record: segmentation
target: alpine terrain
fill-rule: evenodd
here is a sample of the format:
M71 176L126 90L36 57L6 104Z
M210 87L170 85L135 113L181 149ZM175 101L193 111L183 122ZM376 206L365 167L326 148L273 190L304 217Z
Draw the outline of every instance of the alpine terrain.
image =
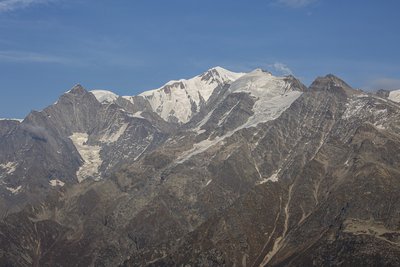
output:
M234 73L218 66L193 78L171 81L160 88L132 96L120 96L105 90L88 91L78 84L62 95L57 102L40 111L32 111L24 120L0 119L0 266L400 266L400 90L371 93L353 88L334 75L318 77L308 88L293 76L276 77L260 68L248 73Z

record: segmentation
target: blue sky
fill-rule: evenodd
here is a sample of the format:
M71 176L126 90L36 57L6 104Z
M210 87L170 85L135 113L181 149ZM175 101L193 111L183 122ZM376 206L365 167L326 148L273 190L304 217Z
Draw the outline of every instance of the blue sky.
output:
M269 70L276 74L292 73L308 85L316 76L334 73L354 87L367 89L382 88L400 88L400 15L400 1L396 0L213 0L8 0L0 0L0 117L25 117L32 109L39 110L56 101L60 94L70 89L74 84L79 83L88 89L109 89L121 95L133 95L145 90L157 88L169 80L194 76L214 66L221 66L234 71L247 71L259 67Z

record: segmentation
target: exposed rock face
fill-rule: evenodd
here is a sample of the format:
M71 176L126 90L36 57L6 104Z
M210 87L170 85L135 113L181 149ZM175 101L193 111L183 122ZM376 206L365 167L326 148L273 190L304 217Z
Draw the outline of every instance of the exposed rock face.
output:
M57 103L41 112L33 112L22 122L0 122L0 149L4 217L0 225L0 265L25 266L283 266L398 266L400 255L400 203L398 193L400 189L400 105L389 99L355 90L334 75L317 78L308 89L293 77L275 77L260 69L247 74L230 75L226 80L201 97L185 120L163 113L165 107L173 105L163 98L162 109L155 108L148 95L175 94L175 90L184 90L187 85L169 87L134 97L118 97L101 91L101 100L78 85L61 97ZM213 69L197 77L208 84L227 73L219 69ZM34 199L33 205L15 208L10 202L15 201L21 205Z
M111 173L127 162L132 162L146 150L150 151L167 138L169 132L173 130L173 126L166 127L163 123L158 123L159 119L154 119L150 116L146 119L139 114L133 114L112 103L103 104L99 103L93 94L88 92L78 84L65 94L53 105L39 112L33 111L20 123L13 121L0 121L2 125L0 144L0 166L9 166L0 170L2 178L2 198L7 202L6 206L12 210L27 202L39 200L47 194L39 192L53 190L55 186L48 181L58 180L64 183L73 184L88 178L101 179ZM18 192L12 191L17 188L21 188Z
M376 93L377 96L384 98L388 98L390 94L390 91L389 90L379 89Z

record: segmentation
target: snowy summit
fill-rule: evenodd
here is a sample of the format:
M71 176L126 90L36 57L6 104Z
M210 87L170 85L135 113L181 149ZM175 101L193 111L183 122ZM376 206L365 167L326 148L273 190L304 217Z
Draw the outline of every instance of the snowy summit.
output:
M118 95L110 91L104 90L94 90L90 91L96 98L100 103L111 103L115 101L118 97Z
M202 74L189 79L174 80L157 89L144 92L140 95L147 99L155 112L157 112L164 120L169 121L171 117L175 117L179 122L184 123L188 122L192 116L194 112L199 111L201 105L209 99L216 88L227 83L231 83L244 75L246 73L238 73L232 72L221 67L215 67L210 69Z

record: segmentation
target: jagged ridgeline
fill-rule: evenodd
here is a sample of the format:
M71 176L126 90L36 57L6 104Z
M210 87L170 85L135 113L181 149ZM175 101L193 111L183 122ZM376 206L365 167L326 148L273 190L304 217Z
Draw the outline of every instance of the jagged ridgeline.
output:
M105 90L86 91L80 84L62 95L57 102L41 111L32 111L23 121L0 119L0 266L400 266L400 100L400 91L380 91L376 94L356 90L332 74L317 78L308 88L293 76L277 77L268 72L258 69L248 73L234 73L217 66L194 78L169 82L160 88L134 96L120 96Z

